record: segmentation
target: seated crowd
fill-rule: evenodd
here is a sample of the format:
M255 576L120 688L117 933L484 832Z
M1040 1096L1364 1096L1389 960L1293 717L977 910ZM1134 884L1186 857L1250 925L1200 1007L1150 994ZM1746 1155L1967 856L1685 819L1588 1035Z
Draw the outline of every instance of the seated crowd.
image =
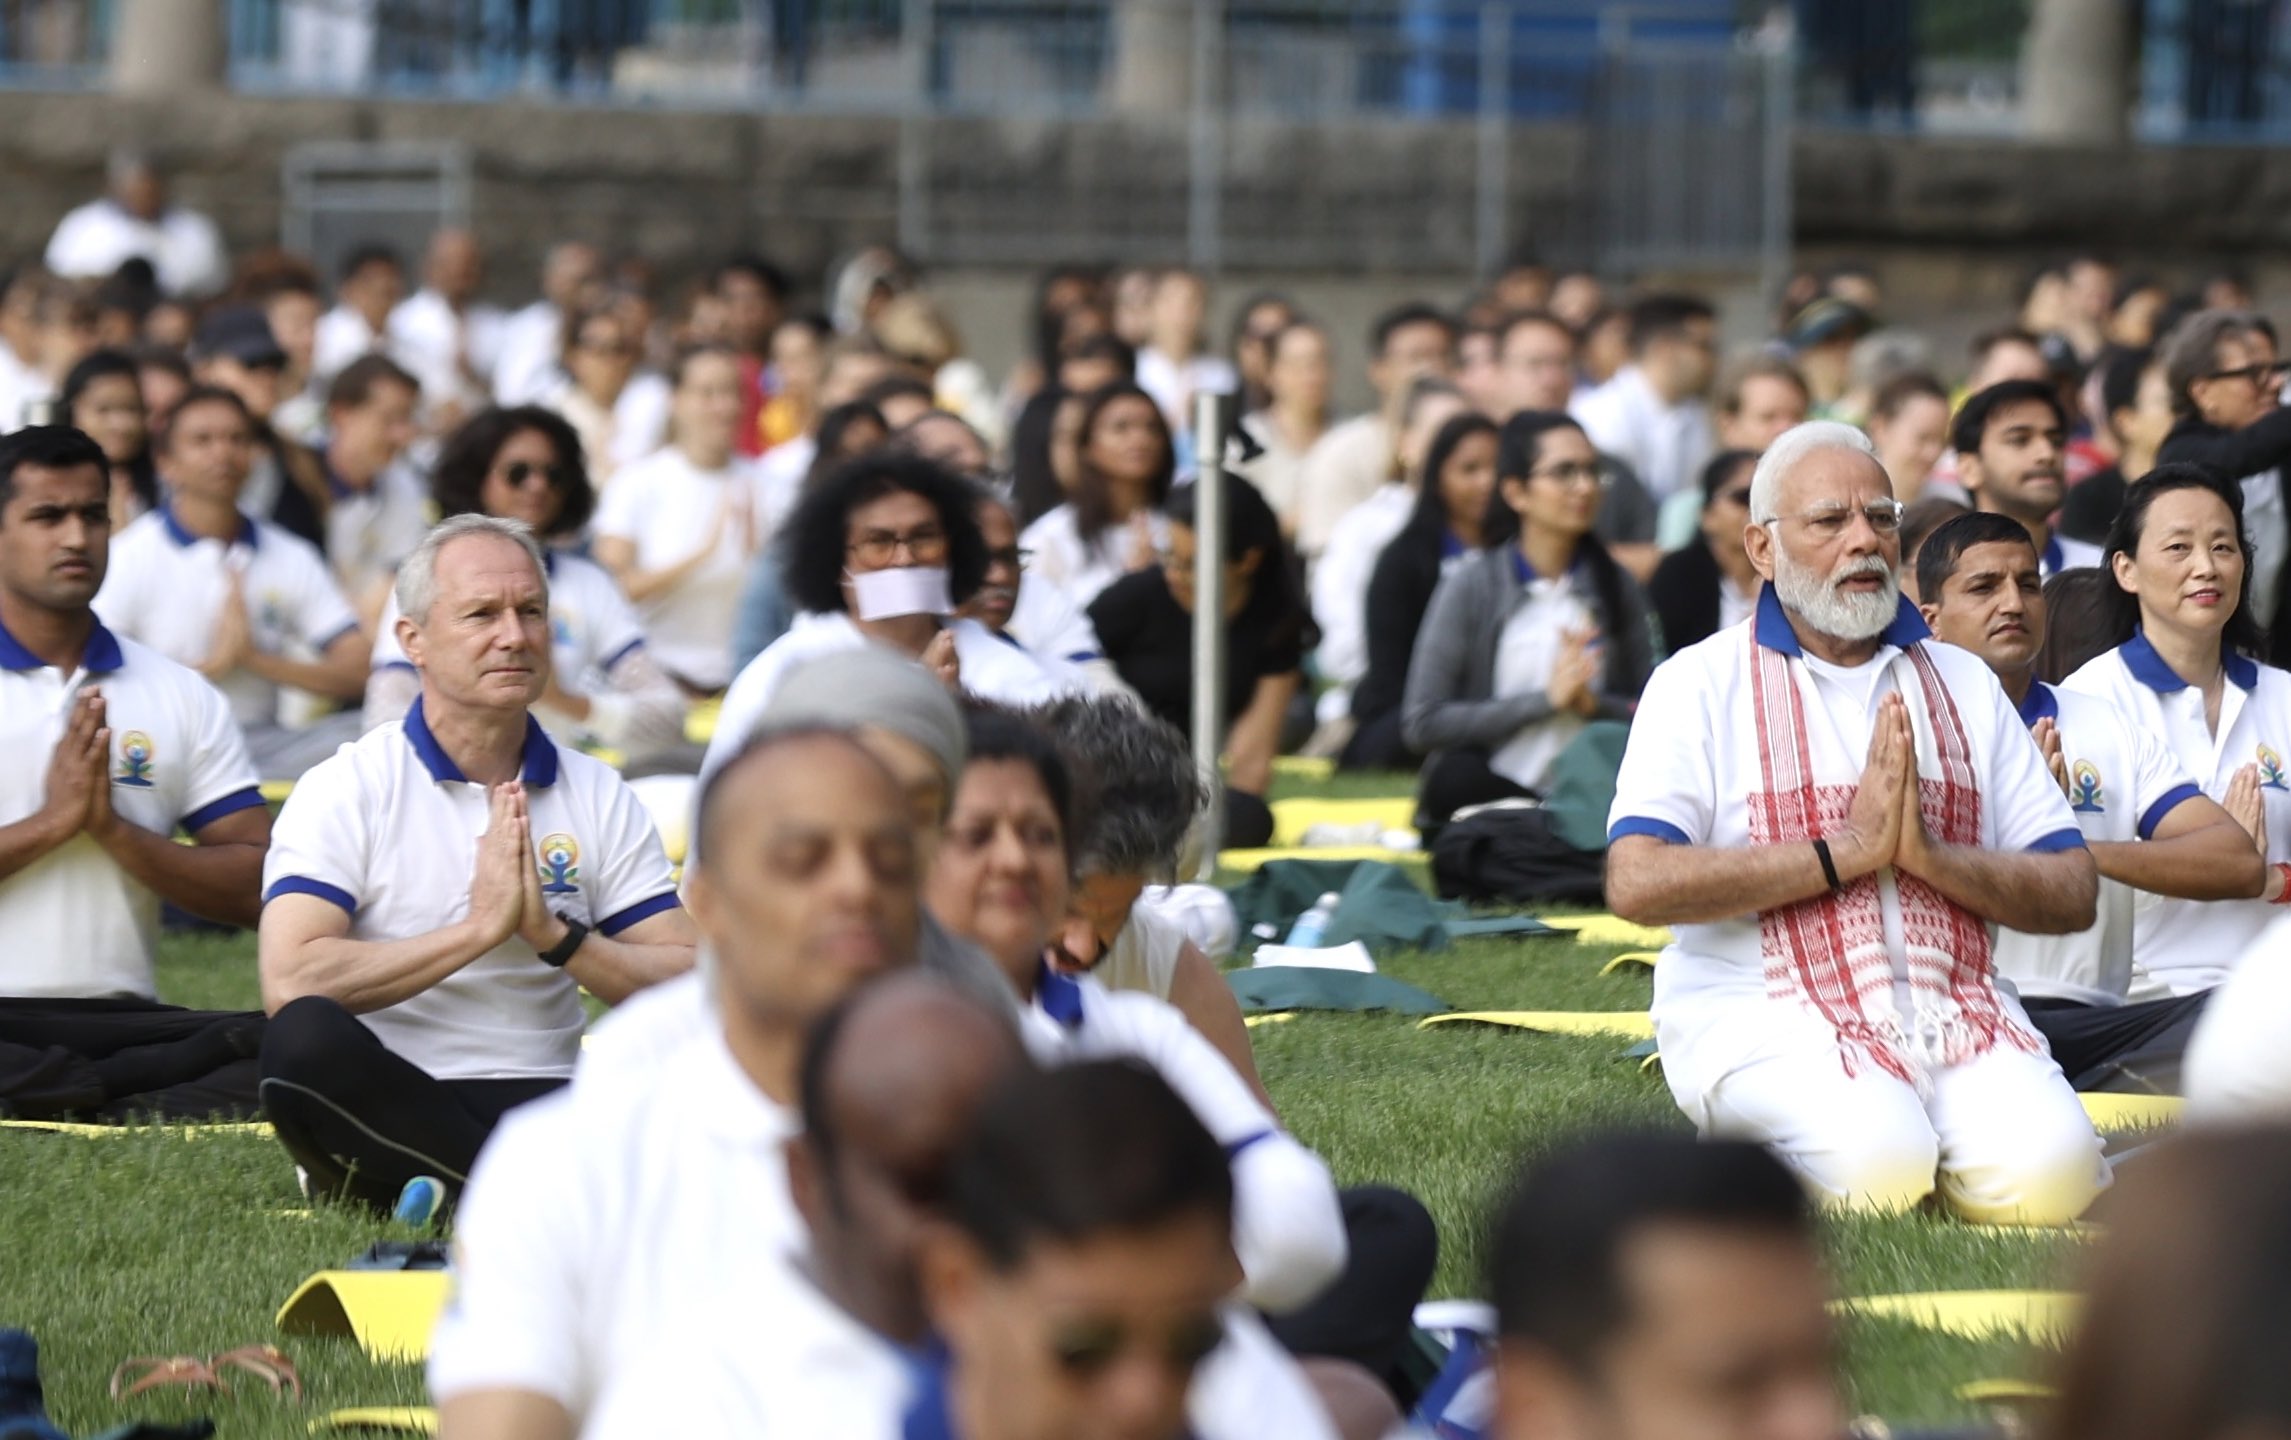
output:
M753 259L723 266L670 324L589 246L556 247L525 310L487 308L470 237L441 233L413 297L389 251L354 252L328 312L307 265L264 256L194 321L187 353L0 331L30 423L0 437L0 718L23 760L0 829L0 1112L25 1119L267 1118L310 1194L457 1228L458 1281L429 1369L448 1437L824 1431L891 1435L1380 1436L1425 1396L1410 1337L1438 1244L1424 1205L1390 1185L1347 1186L1281 1122L1218 964L1233 944L1171 881L1206 820L1228 848L1268 844L1275 757L1298 748L1347 768L1410 771L1424 842L1590 777L1612 788L1605 894L1622 918L1671 928L1652 1003L1666 1085L1706 1145L1640 1140L1550 1160L1498 1222L1499 1433L1615 1433L1581 1419L1656 1360L1620 1344L1633 1326L1727 1324L1802 1435L1834 1434L1837 1405L1809 1203L2064 1225L2112 1182L2080 1089L2179 1093L2215 1124L2290 1112L2291 648L2272 627L2291 576L2291 420L2270 324L2249 310L2194 309L2087 360L2020 330L1983 337L1956 402L1863 304L1809 276L1772 344L1724 365L1710 303L1654 293L1609 312L1594 280L1520 267L1494 303L1393 309L1370 334L1374 410L1331 424L1329 334L1276 296L1244 305L1231 360L1206 353L1199 277L1057 271L1040 289L1035 353L998 397L913 276L886 255L848 324L788 312L786 277ZM186 1011L157 1000L161 925L255 926L263 1013ZM1224 580L1222 774L1192 762L1194 582L1205 565ZM1187 420L1195 392L1233 385L1247 400L1215 528ZM1697 1268L1755 1317L1620 1303ZM1674 1434L1692 1418L1648 1412L1620 1429Z

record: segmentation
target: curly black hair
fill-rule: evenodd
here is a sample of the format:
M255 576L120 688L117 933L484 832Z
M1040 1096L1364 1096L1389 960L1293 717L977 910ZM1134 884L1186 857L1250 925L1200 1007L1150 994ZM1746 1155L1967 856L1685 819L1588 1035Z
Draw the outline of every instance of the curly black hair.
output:
M927 459L886 448L867 452L815 479L785 521L780 538L783 583L789 599L801 610L822 613L843 612L847 609L842 585L851 514L861 506L893 494L912 492L931 504L947 537L950 597L958 606L973 596L983 582L988 565L987 547L975 514L975 490L969 482Z
M529 431L542 433L555 451L564 476L558 490L561 507L551 534L541 540L579 533L589 523L598 499L586 468L582 445L571 425L556 411L536 405L484 409L463 424L444 442L432 472L431 489L441 519L464 513L483 513L482 487L501 450L517 435Z

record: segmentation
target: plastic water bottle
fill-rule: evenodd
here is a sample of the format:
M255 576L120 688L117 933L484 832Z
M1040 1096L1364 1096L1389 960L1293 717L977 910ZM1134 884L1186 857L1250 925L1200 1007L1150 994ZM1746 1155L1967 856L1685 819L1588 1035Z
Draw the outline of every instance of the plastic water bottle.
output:
M1320 947L1341 900L1337 891L1322 894L1311 908L1298 917L1283 942L1286 947L1311 949Z

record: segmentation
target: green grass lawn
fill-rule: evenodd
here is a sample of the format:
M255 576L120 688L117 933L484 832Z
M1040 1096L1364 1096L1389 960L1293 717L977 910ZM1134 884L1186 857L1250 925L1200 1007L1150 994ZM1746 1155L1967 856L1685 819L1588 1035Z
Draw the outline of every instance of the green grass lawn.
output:
M312 1408L424 1403L417 1369L370 1364L348 1341L288 1341L312 1395L301 1411L281 1404L251 1379L221 1401L155 1400L117 1407L103 1392L113 1365L132 1355L215 1352L275 1336L271 1316L303 1276L351 1257L388 1230L362 1215L324 1208L305 1218L290 1165L271 1141L249 1137L179 1138L145 1132L105 1140L0 1132L0 1324L28 1327L42 1342L51 1407L67 1430L86 1434L137 1416L215 1415L225 1435L278 1440L303 1435ZM1622 1056L1622 1041L1567 1039L1463 1025L1419 1031L1412 1021L1384 1016L1306 1015L1255 1030L1260 1068L1289 1126L1327 1157L1342 1180L1399 1183L1429 1204L1443 1232L1436 1294L1476 1294L1485 1248L1484 1210L1520 1154L1597 1126L1684 1127L1658 1077ZM2063 1240L1913 1217L1835 1222L1829 1241L1840 1293L2045 1286L2058 1278ZM1649 1002L1647 972L1597 973L1612 951L1557 939L1471 941L1443 954L1399 956L1383 968L1461 1008L1636 1010ZM1954 1389L1970 1379L2031 1376L2038 1362L2014 1344L1953 1341L1885 1322L1849 1325L1844 1356L1853 1407L1897 1421L1937 1421L1971 1414ZM162 951L161 990L172 1002L241 1009L255 1003L252 939L170 940Z

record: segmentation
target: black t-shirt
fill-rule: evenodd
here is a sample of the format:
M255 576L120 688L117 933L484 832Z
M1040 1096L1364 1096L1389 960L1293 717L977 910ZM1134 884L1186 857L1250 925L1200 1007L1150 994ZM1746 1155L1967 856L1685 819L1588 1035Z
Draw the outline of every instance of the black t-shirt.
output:
M1104 590L1088 609L1104 656L1153 713L1182 729L1190 729L1192 694L1192 615L1174 598L1163 570L1158 565L1128 574ZM1226 725L1246 710L1261 679L1297 671L1302 661L1302 617L1293 613L1277 584L1259 584L1248 605L1227 625Z
M2059 514L2058 529L2070 538L2096 545L2105 545L2111 528L2127 497L2128 485L2120 469L2112 466L2091 475L2070 489Z

